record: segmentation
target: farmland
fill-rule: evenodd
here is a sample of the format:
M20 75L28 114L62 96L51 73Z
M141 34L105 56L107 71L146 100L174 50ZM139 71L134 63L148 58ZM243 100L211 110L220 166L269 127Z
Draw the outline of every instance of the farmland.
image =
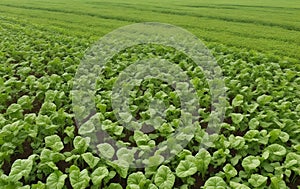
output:
M125 1L81 0L1 0L0 5L0 168L0 188L111 188L141 189L170 188L268 188L272 189L291 188L300 188L300 35L300 1L266 0L268 1L203 0L142 1L132 0ZM95 103L96 113L106 130L119 144L132 146L143 149L148 149L170 138L169 135L179 127L180 116L184 115L178 94L166 83L153 79L145 79L139 87L134 87L129 100L130 116L147 124L151 113L151 100L162 102L166 113L161 125L155 125L157 130L149 134L124 128L114 113L111 92L118 75L138 59L160 58L176 64L190 77L199 100L199 119L193 125L194 135L184 148L169 161L165 161L163 155L157 154L147 161L145 168L136 168L128 166L134 155L130 152L120 148L117 152L107 143L99 144L97 153L91 147L96 138L85 137L83 133L90 132L91 128L78 130L75 112L85 112L83 108L73 107L75 97L73 92L77 70L88 49L102 37L121 27L140 22L154 22L167 23L183 28L199 38L210 50L222 71L226 88L224 120L216 126L221 128L218 133L208 135L206 131L210 119L212 96L209 92L210 86L201 70L197 69L191 58L176 49L159 45L139 45L128 48L111 58L102 71L95 86ZM122 166L109 161L104 157L116 157L125 161ZM204 148L200 147L207 136L211 142ZM93 126L93 120L91 119L83 121Z

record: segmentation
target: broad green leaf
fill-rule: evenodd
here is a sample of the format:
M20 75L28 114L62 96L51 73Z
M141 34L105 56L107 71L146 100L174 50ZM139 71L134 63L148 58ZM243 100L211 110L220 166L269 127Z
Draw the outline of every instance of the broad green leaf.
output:
M285 143L286 142L289 140L289 134L285 132L281 131L280 135L279 136L280 140Z
M78 133L81 135L85 135L91 133L93 133L95 131L95 127L93 123L94 122L88 121L87 122L80 126L78 130Z
M269 158L270 153L268 151L264 151L266 152L263 152L262 156L265 160Z
M268 140L272 143L276 140L277 140L281 132L281 130L279 129L273 129L273 130L269 132L270 139Z
M163 163L164 159L164 157L160 155L156 155L149 157L148 161L144 162L146 161L143 162L148 165L147 166L151 167L158 166L162 163Z
M112 183L106 188L109 189L123 189L121 185L118 183Z
M271 177L271 182L270 189L288 189L288 187L286 185L285 181L279 177L273 176L275 177Z
M249 128L254 130L255 128L256 130L257 126L259 126L259 122L256 118L252 118L249 122Z
M11 168L11 170L9 174L9 178L8 179L13 182L17 182L18 181L23 177L28 177L32 169L34 157L37 155L32 155L27 158L29 159L17 159L13 164Z
M127 184L126 189L141 189L141 187L137 186L139 185L133 184Z
M270 155L269 154L269 159L272 161L278 161L282 159L285 154L286 156L286 148L278 144L272 144L268 146L264 151L268 151Z
M232 103L233 107L235 107L239 106L243 103L243 99L244 99L243 95L238 94L233 100Z
M176 175L181 178L190 176L196 173L197 171L197 167L195 163L193 162L192 162L185 160L181 160L179 164L176 169Z
M6 112L7 114L11 114L21 111L22 109L21 105L17 104L12 104L7 108Z
M128 176L127 180L127 184L130 185L134 185L139 187L137 188L144 188L145 185L147 180L145 176L142 172L135 172L137 173L133 173Z
M243 120L244 116L243 114L237 113L231 113L231 118L233 122L233 123L238 124Z
M37 184L33 184L31 185L31 189L45 189L46 187L46 185L40 181L38 181Z
M248 170L248 171L256 168L260 165L260 161L258 157L253 156L250 156L246 157L242 162L242 166L246 169L244 170Z
M122 178L126 178L128 173L129 168L129 164L128 162L121 159L122 160L116 160L112 162L108 162L108 164L112 166Z
M23 95L22 97L18 99L17 104L21 105L23 109L30 109L28 110L32 109L33 105L32 107L32 102L31 98L27 95Z
M149 136L140 131L134 131L134 133L133 138L137 145L139 146L143 145L147 145L149 140L150 140Z
M46 181L46 184L47 188L56 189L61 189L63 188L65 184L65 180L67 177L67 175L62 173L61 171L55 171L49 175Z
M89 147L90 139L88 138L84 138L80 136L76 136L74 139L73 144L76 151L80 153L84 153L87 149Z
M70 182L73 188L79 189L83 189L88 188L86 187L90 185L89 184L90 178L88 174L88 171L85 169L81 171L80 170L77 166L73 165L72 165L69 170L70 172L69 174Z
M247 105L247 111L251 113L252 113L256 110L259 105L255 102L249 105Z
M74 134L75 128L74 126L70 126L65 128L64 132L68 137L73 138L74 138Z
M206 172L210 163L212 158L210 154L206 149L202 148L201 148L197 154L195 155L196 161L197 170L202 174L203 177Z
M269 102L272 101L273 97L268 95L262 95L257 98L257 102L262 105L264 105Z
M227 184L225 182L221 177L215 176L214 177L210 177L205 183L204 185L204 189L225 189L227 188Z
M131 114L132 113L127 112L123 113L122 111L120 114L119 112L119 115L122 121L126 122L124 123L129 123L133 117Z
M91 175L91 178L94 185L100 185L103 179L104 178L109 175L109 172L107 168L105 167L97 167L99 168L95 169Z
M45 148L46 149L43 149L40 156L40 160L43 162L53 162L55 163L59 161L64 159L65 158L64 155L58 152L55 152Z
M289 152L291 153L288 153L285 159L284 166L286 168L290 169L294 171L300 175L300 168L299 170L300 164L300 155L297 154L293 152Z
M23 110L21 106L22 105L17 104L13 104L15 103L11 104L8 108L7 107L6 114L8 114L10 118L15 119L21 119L23 116Z
M244 139L247 141L251 141L249 142L253 141L257 141L256 137L257 137L258 134L259 136L259 131L257 130L251 130L247 131L248 132L244 135Z
M45 137L45 141L46 147L48 147L52 149L53 151L58 152L64 148L64 146L62 142L60 137L57 135L53 135Z
M230 181L230 187L234 189L251 189L249 187L243 184L238 183L236 182Z
M267 180L267 177L257 174L252 174L250 178L249 177L248 181L253 187L257 188L266 184Z
M242 156L238 154L236 155L230 159L230 161L233 166L236 166L242 157Z
M148 189L158 189L158 187L154 184L150 183L148 187Z
M169 167L163 165L161 166L160 166L154 178L154 183L161 189L169 189L173 188L174 182L175 184L175 177L173 173L172 172Z
M231 178L236 176L237 174L237 170L230 164L226 164L224 168L223 166L223 170L226 176L226 178L230 179Z
M94 168L97 164L99 162L100 158L94 156L92 153L88 152L86 153L85 153L81 155L87 164L92 168Z
M120 160L125 161L130 164L131 163L133 162L134 158L134 154L133 150L132 150L125 148L120 148L117 152L116 154L119 161Z
M54 112L56 111L56 105L54 103L50 102L44 102L42 105L41 110L40 108L40 113L44 115L49 115Z
M98 150L101 156L105 158L110 159L114 156L115 152L115 149L108 143L105 143L97 145Z
M243 137L230 135L229 140L229 141L231 148L238 149L236 150L242 149L245 145L245 139Z

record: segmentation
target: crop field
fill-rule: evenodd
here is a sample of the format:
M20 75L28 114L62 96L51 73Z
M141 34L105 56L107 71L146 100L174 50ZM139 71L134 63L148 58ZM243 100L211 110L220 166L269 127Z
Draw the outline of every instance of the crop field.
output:
M155 1L143 0L111 0L0 0L0 189L49 189L82 189L86 188L125 189L245 189L249 188L268 189L300 189L300 0L268 0L262 1L238 0L185 0ZM207 70L199 69L194 59L178 49L160 44L141 44L130 46L114 55L102 66L80 67L82 61L94 54L88 50L105 36L121 27L143 22L150 22L170 24L184 29L200 39L210 51L222 73L222 81L212 82L207 78ZM135 61L163 59L166 64L159 67L175 77L174 70L167 68L169 62L181 69L183 75L187 75L194 89L191 93L182 83L175 84L186 90L181 93L175 90L173 85L160 79L144 77L139 83L134 83L128 95L126 113L121 113L123 100L119 100L119 105L114 103L116 87L121 78L139 69L150 73L146 65L134 65ZM223 84L226 95L218 100L223 103L224 116L220 119L215 117L213 105L216 95L211 92L211 86ZM193 91L196 96L196 104L185 109L195 109L196 116L185 111L183 104ZM89 109L89 91L80 91L76 87L93 86L93 108ZM114 50L126 36L107 42ZM130 85L124 82L117 96L122 96ZM106 138L103 133L108 134L115 144ZM212 133L210 128L218 128L218 132ZM89 79L96 76L95 85ZM189 116L198 118L189 122ZM135 129L129 128L128 124L135 125ZM155 154L150 150L159 147ZM96 55L105 50L105 45ZM134 161L140 166L131 166ZM166 147L159 148L165 141ZM176 37L178 33L168 33ZM154 116L165 114L159 118Z

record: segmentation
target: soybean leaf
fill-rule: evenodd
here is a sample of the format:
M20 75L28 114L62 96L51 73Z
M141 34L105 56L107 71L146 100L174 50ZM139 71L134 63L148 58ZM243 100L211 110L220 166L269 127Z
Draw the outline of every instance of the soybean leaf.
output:
M273 97L268 95L262 95L257 98L257 102L262 105L264 105L269 102L273 99Z
M265 185L267 181L267 177L257 174L252 174L250 178L249 180L248 178L248 182L254 187L257 188L264 185L264 183Z
M81 155L82 157L88 165L92 168L94 168L97 164L99 162L100 158L94 156L92 153L88 152L86 153L85 153Z
M45 137L45 141L46 147L48 147L52 149L53 151L58 152L64 148L64 146L59 136L57 135L51 135L53 136L49 136Z
M271 182L270 189L287 189L288 187L286 185L285 181L279 177L273 176L275 177L271 177Z
M202 174L202 178L203 177L207 170L212 158L209 152L205 149L201 148L197 154L195 155L196 161L197 170Z
M236 176L237 174L237 170L230 164L226 164L224 168L223 169L224 172L227 179L229 180L231 178Z
M108 161L107 163L113 167L122 178L126 178L128 173L129 168L129 164L128 162L121 159L120 160L116 160L112 162Z
M133 150L130 150L126 148L120 148L117 152L116 154L118 158L118 160L126 161L126 162L130 163L132 162L134 158L134 154Z
M244 116L243 114L237 113L231 113L231 118L233 122L233 123L238 124L243 120Z
M37 184L32 184L31 187L33 189L45 189L46 187L46 185L40 181L38 181Z
M256 168L260 165L260 161L258 157L253 156L249 156L247 157L242 161L242 165L245 169L245 170L249 171Z
M300 155L296 154L296 153L291 152L289 153L288 153L285 159L284 165L285 167L294 171L299 174L300 174L300 168L299 170L300 164Z
M101 156L103 156L105 158L110 159L114 156L115 152L115 149L108 143L105 143L97 145L98 150Z
M81 135L85 135L91 133L93 133L95 131L95 127L92 121L87 121L87 122L80 126L78 130L78 133Z
M283 158L286 153L286 148L278 144L272 144L270 145L263 151L268 152L269 152L270 156L269 154L269 159L272 161L279 161Z
M88 174L88 171L85 169L81 171L80 170L76 165L72 165L69 170L70 172L69 174L70 182L73 188L80 189L85 189L89 184L90 178Z
M142 172L135 172L137 173L133 173L129 175L127 180L127 184L131 186L131 187L144 188L146 184L147 180L145 176Z
M221 189L225 189L227 188L227 184L225 182L221 177L215 176L214 177L210 177L205 183L204 185L204 189L217 189L215 188Z
M118 183L112 183L106 188L109 189L123 189L121 185Z
M236 182L230 181L230 187L236 189L251 189L249 187L243 184L238 183Z
M238 150L243 148L245 145L245 139L243 137L230 135L229 139L230 147Z
M55 163L59 161L64 159L65 157L64 155L58 152L55 152L45 148L45 149L42 150L40 157L41 162L53 162Z
M55 171L49 175L46 181L46 184L47 188L56 189L61 189L63 188L65 184L65 180L67 177L67 175L62 173L61 171Z
M179 164L176 169L176 175L181 178L190 176L196 173L197 171L197 167L195 163L190 161L185 160L181 160Z
M257 118L252 118L249 122L249 128L254 130L255 129L259 126L259 122Z
M172 172L169 167L163 165L161 166L160 166L154 178L154 182L159 188L164 189L169 189L173 188L173 186L175 182L175 177L173 173Z
M153 167L158 166L162 163L163 163L164 159L164 157L160 155L156 155L149 157L148 161L144 161L144 163L148 165L149 167Z
M80 153L84 153L87 149L89 145L90 139L88 138L84 138L80 136L76 136L74 139L73 144L76 152Z
M158 189L156 185L151 183L150 183L148 187L150 189Z
M109 175L109 172L107 168L105 167L97 167L99 168L95 169L91 175L91 178L94 185L100 185L103 179L104 178Z
M232 104L234 107L240 106L243 102L244 97L241 95L239 94L233 99Z
M27 159L17 159L13 164L11 168L11 170L9 174L9 178L8 179L13 182L17 182L18 181L23 177L28 177L32 169L34 157L37 155L32 155Z

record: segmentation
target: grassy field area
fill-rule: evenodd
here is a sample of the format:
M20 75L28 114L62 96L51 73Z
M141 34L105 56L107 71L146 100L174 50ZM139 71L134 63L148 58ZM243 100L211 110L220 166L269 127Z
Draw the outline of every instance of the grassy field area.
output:
M212 2L206 1L170 1L166 2L156 1L128 1L124 2L120 1L60 1L56 0L49 2L50 1L25 0L19 1L3 0L0 4L0 14L3 20L9 21L10 18L17 18L17 21L21 22L25 21L29 24L35 24L56 30L62 31L68 35L74 35L82 37L92 37L94 40L115 29L122 26L137 22L159 22L173 24L184 28L191 32L206 42L215 42L231 46L257 50L262 52L273 53L284 56L299 58L300 46L300 3L296 1L266 1L262 2L252 1L216 1Z
M124 1L118 0L0 0L0 188L9 189L70 189L98 188L111 189L238 189L300 189L300 4L299 0L268 0L264 1L236 0L171 0L167 1L131 0ZM213 73L199 68L192 58L177 49L155 44L141 44L130 47L114 55L104 66L94 65L89 68L80 66L86 53L94 54L88 51L89 47L110 32L121 27L140 22L159 22L178 26L197 36L210 50L225 78L211 82L205 77ZM196 98L192 103L198 103L196 112L190 113L183 109L180 93L170 83L154 78L145 78L131 89L128 102L129 110L118 117L113 102L114 86L120 75L138 60L161 59L175 65L191 80ZM212 85L220 86L224 81L226 96L219 99L224 109L224 119L217 118L212 103L215 94L210 94ZM94 86L91 95L78 90L77 86ZM151 157L138 163L142 167L134 167L130 164L137 158L143 158L145 154ZM168 145L152 155L150 150L166 141ZM130 130L122 122L135 125L136 130ZM88 109L89 98L93 99L94 109ZM105 136L104 131L117 143L113 145ZM173 70L164 69L164 74L176 75ZM165 114L153 120L151 116L157 113ZM151 126L153 131L147 133L142 130ZM208 60L205 53L196 58ZM189 90L183 81L177 85ZM89 79L97 76L95 86ZM196 115L198 119L191 121L187 119ZM212 128L219 128L218 132L212 134ZM128 72L138 71L137 66ZM155 104L164 111L155 109ZM82 116L84 120L78 120L78 115ZM218 66L212 70L218 73ZM172 159L166 159L171 153ZM179 130L182 123L184 128Z

